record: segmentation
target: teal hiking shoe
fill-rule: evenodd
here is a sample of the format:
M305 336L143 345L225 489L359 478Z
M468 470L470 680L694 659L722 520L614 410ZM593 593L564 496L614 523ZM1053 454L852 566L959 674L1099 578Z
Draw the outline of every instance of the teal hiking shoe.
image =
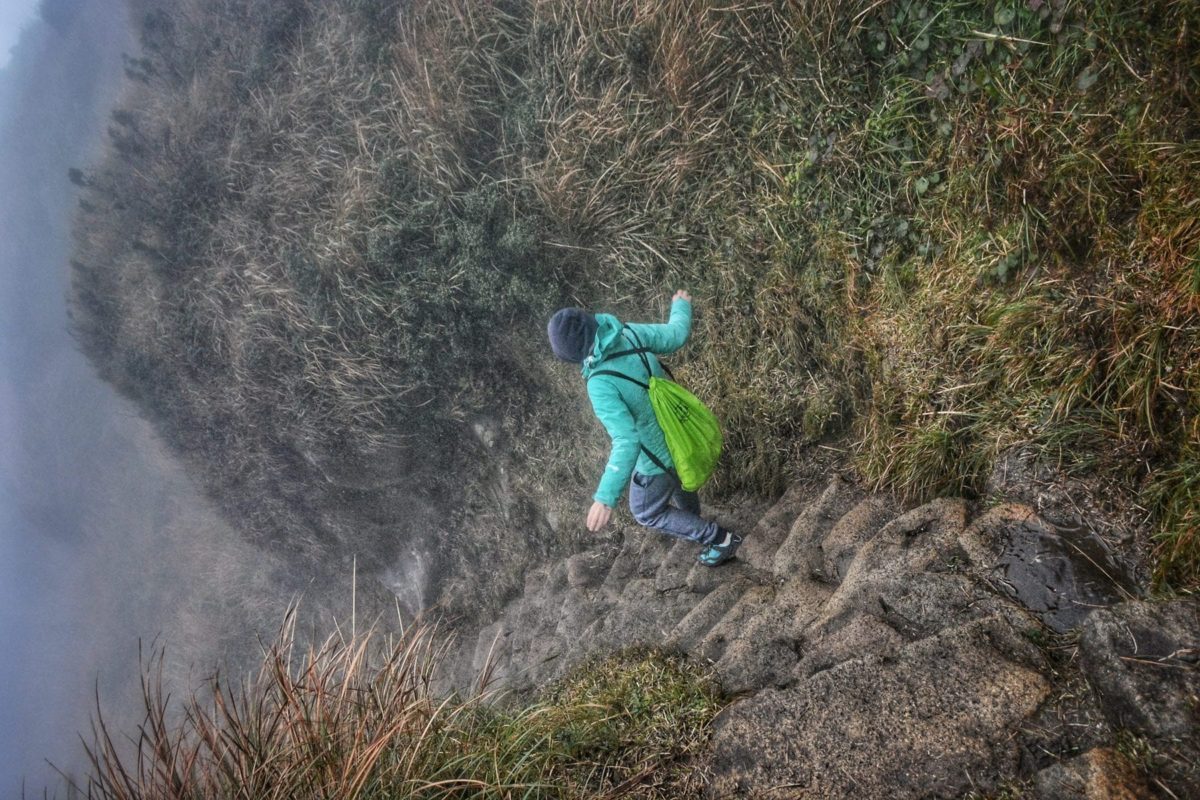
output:
M723 545L715 544L708 547L702 552L698 558L699 563L711 567L716 567L734 558L743 538L735 533L721 530L721 540L725 538L724 534L728 534L729 542Z

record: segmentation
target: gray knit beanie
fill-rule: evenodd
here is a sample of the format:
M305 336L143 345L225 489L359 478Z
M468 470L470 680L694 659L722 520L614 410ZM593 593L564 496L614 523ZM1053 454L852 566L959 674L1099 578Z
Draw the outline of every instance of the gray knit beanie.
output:
M556 312L550 320L547 327L550 343L554 353L560 359L580 364L591 354L598 325L595 316L579 308L563 308Z

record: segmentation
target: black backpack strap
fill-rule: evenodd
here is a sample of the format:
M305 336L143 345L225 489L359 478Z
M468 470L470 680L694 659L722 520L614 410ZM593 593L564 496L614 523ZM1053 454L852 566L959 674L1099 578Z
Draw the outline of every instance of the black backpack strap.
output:
M614 370L595 370L588 377L588 381L593 377L600 375L604 375L621 378L633 383L648 391L649 385L630 376Z
M674 471L666 466L657 456L644 445L640 444L640 449L651 461L653 463L666 474L676 478L676 482L680 481Z
M608 354L605 356L605 360L611 359L623 356L637 354L643 354L650 351L645 348L636 348L634 349L628 349Z
M645 354L653 351L641 344L640 339L628 324L624 324L624 329L628 330L629 335L633 337L634 341L638 345L637 349L622 352L613 355L640 354L649 377L653 375L647 358ZM675 382L673 374L669 368L659 360L658 362L671 381Z
M650 386L628 375L612 370L596 370L589 375L587 379L588 380L599 375L605 375L624 379L648 391ZM643 444L639 444L640 449L650 460L656 466L666 474L671 476L679 483L678 475L673 470L669 468L651 451ZM640 351L630 351L631 353ZM646 368L649 370L648 363Z
M638 336L628 324L624 324L623 328L633 339L637 347L635 351L640 357L647 374L647 381L653 374L646 353L649 352L642 344Z

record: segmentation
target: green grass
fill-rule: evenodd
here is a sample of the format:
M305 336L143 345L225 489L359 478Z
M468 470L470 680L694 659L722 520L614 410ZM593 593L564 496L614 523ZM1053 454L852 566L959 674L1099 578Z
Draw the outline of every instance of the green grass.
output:
M699 299L695 335L675 370L724 420L728 453L712 491L773 493L784 487L814 441L846 436L865 479L911 500L981 491L998 453L1031 442L1052 462L1115 482L1152 512L1162 591L1200 586L1193 468L1200 443L1200 228L1196 189L1199 62L1200 10L1191 2L893 0L889 2L701 3L419 2L406 12L365 0L348 9L312 0L276 20L271 0L245 1L203 20L178 19L172 39L151 53L160 66L133 103L143 149L119 148L93 178L96 213L81 215L75 321L85 347L104 373L143 403L178 445L208 467L210 485L244 516L289 532L308 524L292 508L332 504L304 463L312 451L360 441L397 440L440 459L412 482L441 501L490 479L468 430L478 417L497 418L526 476L520 489L529 503L586 495L601 457L577 382L542 347L545 314L557 303L582 303L641 320L662 315L673 289L688 288ZM446 560L469 552L505 567L500 584L515 585L522 553L556 547L524 521L483 541L467 517L491 512L485 485L446 539ZM224 48L210 47L212 31L226 31Z
M662 798L683 796L701 775L689 760L709 738L709 724L722 704L714 682L702 670L675 657L652 651L624 652L583 667L531 702L522 704L484 691L468 696L437 697L429 685L443 651L435 631L416 627L393 641L372 633L346 639L335 636L316 648L297 648L290 619L277 640L267 648L258 674L238 683L217 675L181 702L164 695L161 680L162 653L148 662L143 680L145 721L127 743L99 719L89 752L93 765L86 796L107 800L166 797L215 799L394 798Z

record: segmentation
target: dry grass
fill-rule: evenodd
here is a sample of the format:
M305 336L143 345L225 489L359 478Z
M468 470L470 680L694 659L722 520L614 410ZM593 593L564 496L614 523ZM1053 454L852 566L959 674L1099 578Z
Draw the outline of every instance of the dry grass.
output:
M579 454L582 395L539 350L545 314L556 302L596 303L631 318L654 318L680 285L699 296L696 336L677 373L714 406L728 429L728 459L714 490L778 491L811 442L849 430L865 476L914 499L980 490L999 451L1018 442L1038 442L1049 459L1118 479L1150 509L1158 527L1162 589L1196 587L1200 497L1190 477L1198 449L1200 234L1195 194L1198 54L1194 3L892 1L888 2L505 2L290 4L285 16L269 1L181 5L171 46L157 50L158 73L135 102L143 153L116 153L94 182L102 212L81 222L77 318L82 340L105 373L140 399L209 470L215 491L280 537L293 535L334 498L310 495L309 455L386 438L438 459L414 458L413 480L439 502L457 501L468 483L471 514L494 506L494 467L467 443L478 418L494 419L529 476L520 491L529 503L591 488ZM515 565L528 552L557 546L530 520L504 518L480 535L447 535L448 552Z
M516 706L481 688L469 697L436 698L428 688L444 650L432 628L414 628L395 640L372 633L332 637L320 646L301 649L295 645L294 616L288 617L277 640L266 648L259 673L233 684L218 676L179 703L163 693L161 653L147 661L142 683L145 717L135 736L122 742L99 717L89 754L93 769L83 793L98 800L243 798L250 800L321 798L504 798L667 797L668 781L688 780L681 762L707 739L707 727L720 705L712 682L698 670L672 658L652 653L625 654L592 665L532 705ZM647 781L647 766L654 766L655 779Z

